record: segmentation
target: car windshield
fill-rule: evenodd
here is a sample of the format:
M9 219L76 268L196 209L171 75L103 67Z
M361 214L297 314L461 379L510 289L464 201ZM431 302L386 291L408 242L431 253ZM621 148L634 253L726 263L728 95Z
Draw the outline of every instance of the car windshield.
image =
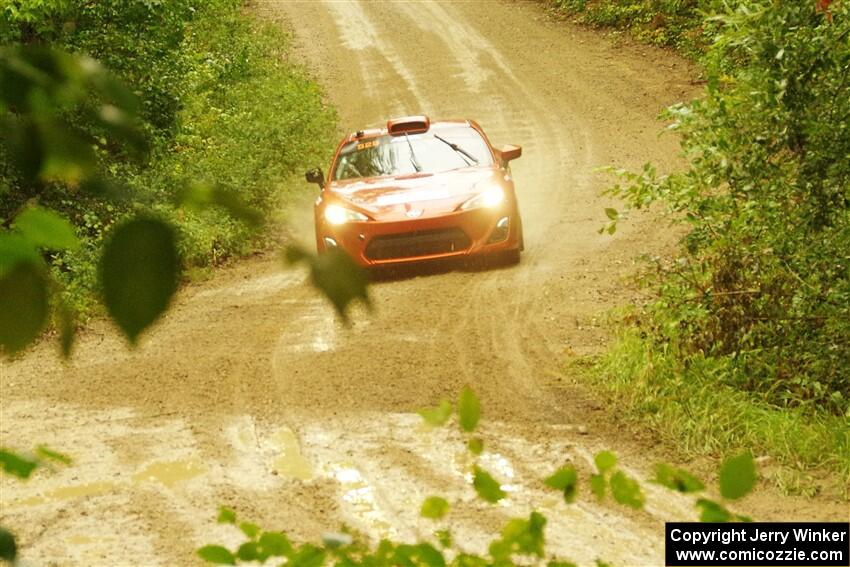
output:
M406 135L386 135L352 141L342 146L333 175L333 180L341 180L368 177L412 174L418 172L435 173L475 165L492 165L493 161L489 148L483 138L474 128L465 126L456 128L437 129L426 132Z

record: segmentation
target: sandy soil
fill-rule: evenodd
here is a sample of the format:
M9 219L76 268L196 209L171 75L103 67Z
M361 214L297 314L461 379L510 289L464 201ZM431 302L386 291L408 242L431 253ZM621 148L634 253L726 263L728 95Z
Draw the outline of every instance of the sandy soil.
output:
M608 338L600 316L629 297L625 282L639 254L661 252L671 243L669 228L650 217L636 217L612 237L597 235L608 202L599 195L607 180L594 170L607 164L635 168L650 159L664 168L676 168L677 142L655 118L663 107L693 95L692 69L666 52L626 45L548 19L537 3L479 2L256 2L257 13L296 30L297 51L325 87L347 131L405 114L476 118L494 142L522 144L524 155L513 167L524 220L527 250L520 265L509 269L420 274L373 285L374 312L357 311L346 329L298 271L285 271L273 253L248 260L182 292L176 306L133 352L105 322L86 330L71 363L62 363L52 343L41 344L19 360L2 363L0 444L22 448L41 442L75 456L73 468L39 472L28 484L0 478L0 523L17 531L27 564L146 565L196 564L193 549L208 542L239 542L237 531L214 523L217 507L225 503L264 527L285 529L298 538L317 538L344 523L373 536L426 537L435 526L416 517L423 497L441 493L456 503L449 519L461 547L480 551L505 520L539 508L548 515L548 549L585 565L599 558L621 565L662 564L664 520L692 518L689 501L648 487L648 509L637 513L583 499L571 506L541 489L540 478L570 460L587 473L593 452L612 447L635 475L645 477L653 462L664 457L645 433L624 430L615 414L562 369L566 357L597 352ZM469 461L457 432L423 427L414 410L455 395L467 383L483 401L484 464L505 484L510 496L499 506L480 505L469 486ZM840 519L847 512L841 503L788 500L776 508L768 495L743 504L759 518ZM304 186L304 202L290 214L294 237L310 242L312 187Z

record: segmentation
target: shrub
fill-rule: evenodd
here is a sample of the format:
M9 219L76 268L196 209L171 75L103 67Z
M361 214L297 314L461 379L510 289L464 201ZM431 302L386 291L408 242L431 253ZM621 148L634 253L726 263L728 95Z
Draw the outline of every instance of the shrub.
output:
M657 350L674 355L685 369L711 358L716 368L713 379L734 389L748 391L771 406L850 415L850 162L850 40L850 5L834 2L829 13L812 2L776 2L753 0L715 20L722 30L704 58L708 83L704 98L669 109L672 127L681 133L689 170L679 174L660 176L648 165L641 174L624 174L630 183L612 190L634 208L660 201L666 203L677 221L690 226L678 259L657 264L657 298L640 323Z

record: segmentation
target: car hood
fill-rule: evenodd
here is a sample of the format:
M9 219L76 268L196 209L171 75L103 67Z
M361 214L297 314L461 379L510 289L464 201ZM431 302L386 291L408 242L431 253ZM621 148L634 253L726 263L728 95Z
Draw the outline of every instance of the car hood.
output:
M409 220L413 218L424 218L441 215L455 211L462 203L491 185L501 183L502 175L500 170L492 168L466 168L442 173L426 173L393 177L385 177L339 181L333 183L330 188L334 195L369 213L375 220Z

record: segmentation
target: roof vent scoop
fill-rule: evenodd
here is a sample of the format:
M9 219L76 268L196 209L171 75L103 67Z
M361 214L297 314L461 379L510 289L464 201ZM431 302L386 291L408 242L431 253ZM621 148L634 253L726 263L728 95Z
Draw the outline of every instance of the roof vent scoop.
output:
M422 115L420 116L409 116L392 119L387 122L387 130L390 135L399 135L426 132L430 126L430 119L426 116Z

